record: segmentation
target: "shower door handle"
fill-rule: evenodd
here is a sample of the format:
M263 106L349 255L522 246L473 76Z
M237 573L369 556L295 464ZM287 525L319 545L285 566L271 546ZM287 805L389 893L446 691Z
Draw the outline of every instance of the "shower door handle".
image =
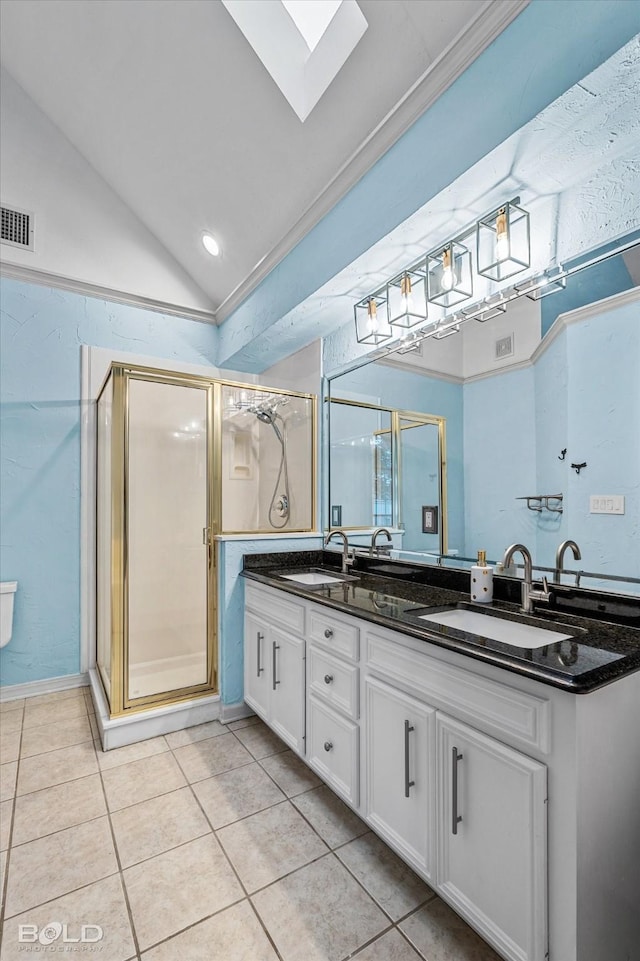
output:
M276 686L281 682L276 678L277 672L277 651L281 648L273 640L272 653L272 676L273 682L272 686L274 691L276 690Z
M264 639L264 634L257 632L257 641L256 645L257 659L257 677L260 677L260 674L264 672L264 668L261 664L261 643Z

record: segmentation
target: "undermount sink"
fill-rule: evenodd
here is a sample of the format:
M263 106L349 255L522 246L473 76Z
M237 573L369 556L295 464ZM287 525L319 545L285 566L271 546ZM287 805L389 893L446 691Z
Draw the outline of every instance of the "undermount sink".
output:
M279 575L282 578L307 587L315 587L328 586L345 582L358 580L358 578L352 575L343 574L337 571L330 571L319 569Z
M418 615L420 620L431 622L521 648L534 649L572 638L574 635L531 625L493 615L487 612L457 608L429 614Z

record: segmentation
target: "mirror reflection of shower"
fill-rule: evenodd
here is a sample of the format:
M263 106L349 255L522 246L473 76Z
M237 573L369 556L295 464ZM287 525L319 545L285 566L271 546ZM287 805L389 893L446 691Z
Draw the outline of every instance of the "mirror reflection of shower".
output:
M313 399L309 396L261 387L234 385L224 385L222 396L223 426L223 527L230 532L250 530L263 533L291 530L309 529L312 523L313 489L312 463L313 457Z

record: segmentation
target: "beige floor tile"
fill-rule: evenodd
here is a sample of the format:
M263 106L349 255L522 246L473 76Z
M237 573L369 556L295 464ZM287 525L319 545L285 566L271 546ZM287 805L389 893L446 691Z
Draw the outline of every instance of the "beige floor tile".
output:
M241 766L251 762L253 758L237 739L234 734L230 733L175 749L174 753L188 780L192 783Z
M364 821L351 811L325 784L293 798L292 802L331 848L335 848L368 832L368 828Z
M13 815L13 809L14 801L11 799L0 803L0 851L4 851L8 849L11 833L11 827Z
M14 797L16 792L16 781L18 764L16 760L11 762L0 764L0 802Z
M226 727L216 720L203 724L194 726L165 735L167 742L171 748L175 748L228 733Z
M353 961L425 961L422 958L398 931L394 929L386 933L353 956Z
M374 899L393 920L397 920L428 900L434 897L434 890L427 885L382 841L374 834L369 834L354 840L338 850L336 854L357 878Z
M430 961L500 961L499 956L450 908L439 898L435 898L400 924L400 928L423 956Z
M251 715L251 716L233 721L228 723L227 728L231 731L235 731L260 723L260 718L256 715Z
M286 801L221 829L216 833L247 890L252 893L328 852L326 846L289 802Z
M17 790L18 796L42 790L64 782L96 773L98 769L95 750L91 741L86 741L81 743L44 754L21 759Z
M143 961L218 961L277 961L277 956L248 901L245 900L190 928L186 931L164 942L143 955Z
M39 946L48 957L51 948L58 948L53 957L59 957L63 947L71 950L61 956L69 958L96 957L106 961L125 961L135 955L135 948L121 881L118 876L112 876L52 901L44 906L30 909L25 913L11 918L6 924L0 961L15 961L20 958L30 957L30 953L23 949L29 946L18 943L19 925L26 924L35 925L41 930L55 919L60 924L66 924L69 937L79 937L81 925L95 925L102 929L102 937L93 945L85 944L84 948L93 947L97 950L92 952L76 950L81 946L54 941L49 949ZM97 931L90 931L91 936L98 935Z
M108 819L105 817L78 825L37 840L32 841L11 850L7 890L6 917L10 917L42 903L59 897L83 886L115 873L117 865Z
M88 715L91 731L91 735L94 741L99 740L100 734L98 725L94 714L90 714Z
M323 783L296 754L290 751L265 758L260 762L262 766L288 797L292 797L319 786Z
M87 717L87 712L84 697L66 699L42 704L26 703L24 714L24 729L44 726L77 717Z
M73 698L78 699L84 697L85 687L76 687L47 694L38 695L31 697L25 699L25 709L27 704L32 705L46 704Z
M38 755L86 741L91 740L91 733L88 719L86 715L60 721L53 724L47 724L25 730L22 737L21 757L27 757Z
M4 883L6 866L7 862L8 852L6 851L0 851L0 905L3 901L4 893Z
M185 788L153 798L115 812L111 818L121 863L123 868L155 856L210 832L210 827L190 789Z
M4 734L0 734L0 758L4 764L17 760L19 754L20 740L21 735L20 731Z
M283 794L256 762L193 784L193 789L213 827L217 829L285 800Z
M284 752L288 749L287 745L263 723L253 725L238 730L234 733L242 743L253 756L254 758L259 759Z
M252 900L284 961L339 961L383 931L389 924L388 920L373 901L333 855L329 855L293 873L253 896Z
M186 782L173 756L169 753L163 753L135 761L103 772L104 786L110 811L115 811L159 795L174 791L184 786Z
M25 698L23 698L0 702L0 714L9 713L18 710L24 710Z
M86 777L60 784L17 798L14 819L13 845L18 845L92 819L103 816L107 813L101 779L97 773Z
M123 873L128 894L135 928L141 951L243 898L243 892L215 837L211 834L126 869Z
M96 744L98 764L101 770L107 770L133 761L167 752L169 748L164 736L160 736L105 752Z
M23 724L23 716L22 712L17 710L1 715L0 718L0 734L4 735L21 731Z

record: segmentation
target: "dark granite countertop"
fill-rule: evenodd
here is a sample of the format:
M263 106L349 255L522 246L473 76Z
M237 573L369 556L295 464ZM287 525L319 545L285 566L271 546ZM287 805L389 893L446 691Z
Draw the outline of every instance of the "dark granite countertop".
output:
M350 573L358 578L338 584L310 588L282 578L282 574L318 567L340 569L340 556L335 551L318 551L245 555L242 576L433 644L575 693L587 693L640 669L640 599L622 599L603 594L601 602L591 591L587 600L594 611L592 618L584 615L585 598L580 596L576 608L580 614L567 613L568 600L551 609L536 609L533 617L520 614L518 602L520 583L513 578L495 578L494 583L494 600L492 604L473 605L469 601L469 573L357 556ZM460 604L474 610L572 635L568 639L535 649L521 648L431 622L427 624L416 616L425 608L451 607ZM609 607L619 613L607 621Z

